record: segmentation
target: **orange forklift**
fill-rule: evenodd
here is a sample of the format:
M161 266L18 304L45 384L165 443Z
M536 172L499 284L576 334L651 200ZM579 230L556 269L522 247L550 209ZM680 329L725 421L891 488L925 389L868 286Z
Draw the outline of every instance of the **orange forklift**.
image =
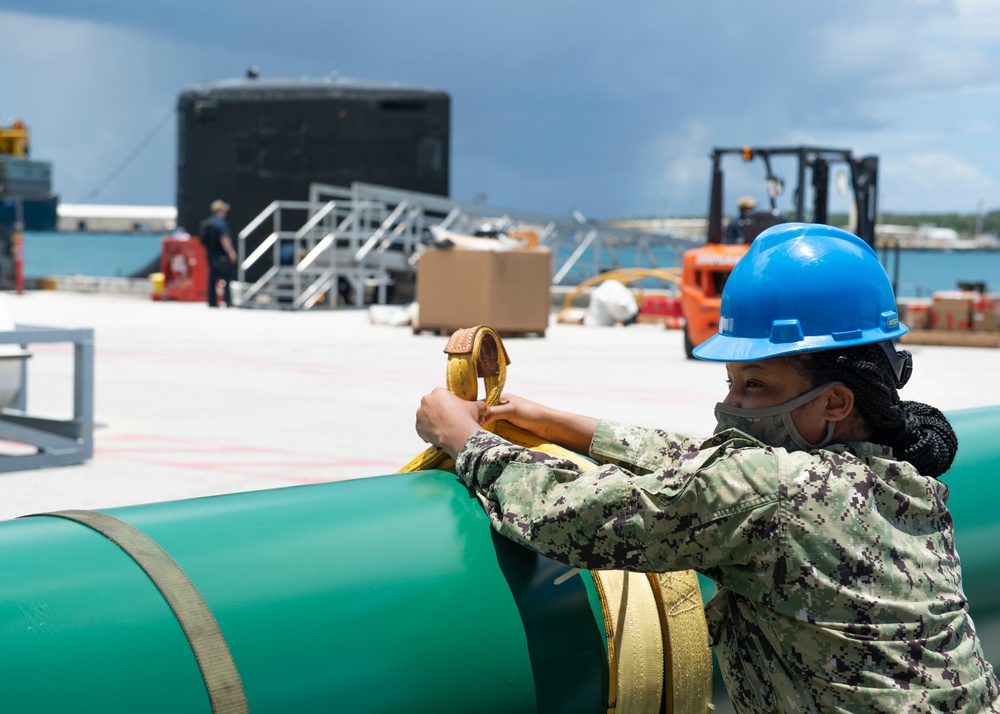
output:
M754 238L766 228L786 221L827 223L830 183L834 179L840 192L853 194L850 230L874 248L877 205L877 184L878 158L874 156L855 157L850 150L810 147L757 148L747 146L739 148L715 148L712 153L713 166L706 245L686 252L683 257L681 284L682 309L685 323L685 352L690 359L693 349L718 331L721 296L727 278ZM743 243L725 244L723 238L723 158L731 155L741 157L743 162L761 161L765 170L764 178L769 207L742 217ZM775 174L774 166L790 160L794 161L797 183L792 196L794 205L786 210L778 210L777 202L784 192L784 180ZM846 168L831 178L831 165L844 164Z

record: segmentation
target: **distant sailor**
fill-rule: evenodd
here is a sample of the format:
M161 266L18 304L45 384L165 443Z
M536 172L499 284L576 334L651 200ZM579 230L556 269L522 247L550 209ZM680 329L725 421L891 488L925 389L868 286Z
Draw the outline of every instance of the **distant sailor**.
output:
M222 283L224 301L228 308L232 306L230 285L238 258L234 248L226 218L230 205L222 200L216 200L211 203L210 209L212 214L201 223L200 237L206 249L208 264L208 289L207 302L210 307L217 307L219 283Z

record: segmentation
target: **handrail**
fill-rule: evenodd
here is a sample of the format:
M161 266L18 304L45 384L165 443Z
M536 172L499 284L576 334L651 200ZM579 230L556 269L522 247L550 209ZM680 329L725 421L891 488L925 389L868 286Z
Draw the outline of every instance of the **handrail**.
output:
M293 307L297 308L301 307L308 308L315 304L315 303L323 293L325 287L328 287L332 282L334 278L334 270L332 267L327 269L318 277L296 297L293 303Z
M406 231L406 229L412 227L413 223L422 213L421 207L415 207L407 212L406 218L397 225L390 234L390 235L381 241L376 250L378 253L382 253L401 235Z
M540 233L538 239L539 246L543 246L549 238L551 236L555 233L556 227L555 222L548 222Z
M335 201L329 201L318 211L311 217L307 221L295 234L295 238L299 239L307 234L324 218L335 209L337 205Z
M241 304L248 302L273 276L277 274L279 270L279 266L272 266L252 285L242 293L240 300Z
M277 240L280 234L276 231L268 236L240 266L241 270L244 271L255 263Z
M237 276L241 283L244 279L246 269L256 261L259 256L255 256L252 260L245 259L246 245L246 239L254 231L269 217L279 210L280 201L272 201L265 209L239 232L237 238Z
M446 231L450 226L462 213L456 205L439 224L439 228Z
M280 201L272 201L258 216L239 232L238 237L241 241L247 237L280 207Z
M326 216L335 211L337 205L335 201L329 201L318 211L296 232L295 237L296 244L319 224ZM336 229L324 236L307 254L296 266L296 271L301 272L306 268L334 241L336 234Z
M404 200L398 204L388 217L384 220L376 231L355 254L355 259L358 264L363 263L368 254L374 247L389 228L407 208L408 203Z
M319 241L316 245L295 267L297 272L301 272L314 262L316 258L326 250L334 241L336 237L336 232L331 231Z
M577 261L586 251L598 236L597 229L592 229L587 235L560 270L556 274L553 278L552 284L558 285L566 275L575 265Z
M352 198L352 189L345 187L331 184L319 183L310 183L309 192L309 202L314 205L320 202L322 196L330 196L336 199L341 199L350 202Z
M280 231L280 208L286 208L311 210L311 203L300 201L274 200L268 206L238 233L237 246L237 264L239 281L243 280L246 270L256 262L263 254L259 247L249 257L244 258L246 247L246 239L271 216L275 217L275 225L272 233L268 240Z

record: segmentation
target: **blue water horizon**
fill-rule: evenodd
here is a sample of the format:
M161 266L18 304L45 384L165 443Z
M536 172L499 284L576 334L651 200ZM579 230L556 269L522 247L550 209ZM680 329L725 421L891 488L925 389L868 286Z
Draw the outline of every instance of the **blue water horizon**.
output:
M24 275L29 279L61 275L78 275L90 277L145 278L148 274L159 270L158 263L163 239L167 234L145 233L37 232L24 232ZM896 252L878 251L889 278L895 282L897 298L929 298L935 291L956 289L960 282L984 283L988 292L1000 292L1000 250L954 250L907 249ZM670 249L654 249L654 255L659 267L679 267L680 253ZM564 246L553 265L560 265L572 250L573 246ZM574 285L587 276L571 274L562 282L566 285ZM594 261L580 261L592 269Z
M131 233L49 232L25 232L23 236L24 274L26 278L33 279L54 276L78 275L89 277L145 278L150 272L159 271L158 264L164 234Z

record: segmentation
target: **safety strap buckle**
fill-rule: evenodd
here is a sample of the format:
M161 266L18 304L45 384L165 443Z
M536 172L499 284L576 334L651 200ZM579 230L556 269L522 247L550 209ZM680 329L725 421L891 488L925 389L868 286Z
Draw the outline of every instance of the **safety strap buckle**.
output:
M912 354L907 350L896 350L891 340L879 343L885 352L894 375L896 389L902 388L908 381L912 374L913 365Z

